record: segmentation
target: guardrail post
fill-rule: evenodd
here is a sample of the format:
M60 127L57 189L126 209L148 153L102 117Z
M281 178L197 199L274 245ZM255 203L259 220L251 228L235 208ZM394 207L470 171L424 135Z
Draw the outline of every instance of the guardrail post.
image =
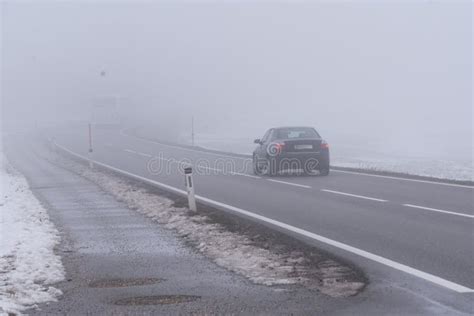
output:
M190 210L194 212L197 212L197 208L196 204L195 195L194 184L192 174L192 167L187 167L184 169L185 177L185 182L187 191L188 199L188 205Z

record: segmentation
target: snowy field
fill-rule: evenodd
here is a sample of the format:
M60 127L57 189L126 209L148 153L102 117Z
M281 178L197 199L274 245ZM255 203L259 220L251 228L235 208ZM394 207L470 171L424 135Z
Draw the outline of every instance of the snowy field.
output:
M10 315L19 314L26 309L33 307L37 304L55 300L62 292L50 285L64 279L64 272L60 257L54 253L54 248L60 241L58 232L50 221L45 210L29 189L26 179L10 166L1 153L0 154L0 255L0 315Z
M333 166L354 168L378 171L386 171L453 180L473 181L474 169L472 157L436 157L433 155L419 153L415 154L411 154L393 151L381 150L376 146L367 145L363 148L352 146L348 146L342 143L330 142L331 158L331 163ZM217 136L208 134L197 134L195 140L195 144L200 147L217 150L242 154L251 155L256 146L251 139L237 138ZM181 137L183 143L189 143L189 137Z

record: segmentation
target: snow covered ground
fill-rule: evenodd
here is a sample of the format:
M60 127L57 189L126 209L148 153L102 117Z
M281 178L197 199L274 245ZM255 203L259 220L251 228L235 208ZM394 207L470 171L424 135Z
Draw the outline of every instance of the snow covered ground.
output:
M354 146L349 146L343 143L330 142L331 150L331 162L333 166L345 167L378 171L384 171L401 173L446 179L468 181L473 181L474 171L474 167L472 157L436 157L432 155L420 153L415 154L402 152L381 150L379 144L368 144L362 147ZM250 155L256 146L253 142L253 139L218 136L210 134L197 134L195 140L196 145L205 148ZM184 143L189 143L188 137L184 136L181 138Z
M10 166L0 152L0 315L19 314L26 309L33 307L37 304L49 301L54 301L62 292L50 285L64 279L64 271L60 257L54 253L54 248L60 241L58 232L50 221L46 211L30 190L26 179Z

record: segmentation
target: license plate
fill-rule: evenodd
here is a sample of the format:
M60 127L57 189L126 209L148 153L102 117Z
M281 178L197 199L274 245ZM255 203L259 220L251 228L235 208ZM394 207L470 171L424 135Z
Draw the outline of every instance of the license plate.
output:
M306 150L310 149L309 150L313 149L313 145L296 145L293 147L297 150Z

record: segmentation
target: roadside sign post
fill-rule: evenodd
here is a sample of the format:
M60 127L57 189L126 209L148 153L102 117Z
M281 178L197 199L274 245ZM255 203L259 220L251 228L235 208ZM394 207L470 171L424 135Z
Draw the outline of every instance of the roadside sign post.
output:
M188 199L188 206L191 211L196 212L197 212L197 208L196 204L194 186L192 174L192 167L187 167L184 169L185 177L185 182L187 191Z
M191 121L191 134L192 142L192 146L195 146L195 140L194 125L194 116L192 116Z
M92 139L92 125L90 122L88 126L89 134L89 149L88 153L89 161L89 166L92 170L94 166L93 165L92 156L93 152Z

